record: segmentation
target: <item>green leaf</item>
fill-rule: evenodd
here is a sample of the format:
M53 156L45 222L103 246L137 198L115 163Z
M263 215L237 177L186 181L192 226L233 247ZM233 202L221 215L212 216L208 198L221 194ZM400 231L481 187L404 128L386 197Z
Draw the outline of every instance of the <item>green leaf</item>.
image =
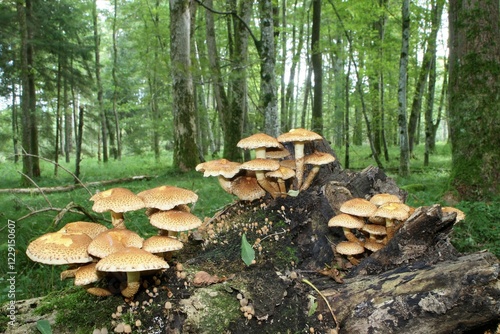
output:
M308 315L309 317L313 315L316 311L318 305L314 296L310 295L308 295L309 301L309 306Z
M300 191L298 190L289 190L288 192L288 196L295 197L297 197Z
M48 320L41 319L43 320L37 320L37 324L36 326L40 333L45 334L52 334L52 331L51 326Z
M247 266L250 266L255 258L255 251L251 245L248 242L245 234L242 234L241 251L241 255L242 259Z

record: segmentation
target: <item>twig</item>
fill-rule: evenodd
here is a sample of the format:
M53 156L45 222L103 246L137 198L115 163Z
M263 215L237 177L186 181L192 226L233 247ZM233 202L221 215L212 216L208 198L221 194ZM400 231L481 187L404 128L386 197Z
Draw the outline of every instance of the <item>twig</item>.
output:
M34 215L45 212L53 211L57 211L59 212L65 210L65 208L59 208L52 207L48 208L44 208L37 210L32 211L29 213L17 219L16 220L16 221L20 221L28 218ZM80 214L86 216L94 222L98 222L98 219L91 215L87 212L82 207L78 206L77 209L78 210L68 209L67 212ZM109 222L110 221L106 219L105 221Z
M322 298L325 302L332 316L336 326L336 330L338 334L339 328L339 324L337 319L332 309L330 304L326 298L310 281L306 279L302 279L302 282L308 285L314 289Z
M20 171L17 172L22 175L22 176L26 178L37 188L44 198L45 200L51 208L53 207L52 203L49 200L43 191L34 180L24 173Z
M283 234L287 232L286 230L282 228L282 231L273 233L274 234L267 235L261 239L261 242L267 238L277 235Z

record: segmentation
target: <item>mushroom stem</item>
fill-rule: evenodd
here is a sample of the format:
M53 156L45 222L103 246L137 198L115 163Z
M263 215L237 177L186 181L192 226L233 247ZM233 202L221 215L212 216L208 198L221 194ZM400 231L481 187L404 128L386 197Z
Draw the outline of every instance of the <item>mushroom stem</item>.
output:
M134 296L137 292L139 290L140 284L139 279L140 281L140 271L136 271L138 272L127 272L127 286L121 292L121 294L125 297L130 298Z
M281 197L286 197L287 195L286 187L285 182L282 178L278 178L277 181L279 188L279 190Z
M219 183L222 189L227 192L227 193L232 194L231 187L231 180L224 177L225 176L219 175L218 178Z
M300 189L302 185L303 180L304 166L304 143L302 142L295 142L294 145L294 152L296 164L297 189Z
M270 193L273 198L276 198L278 195L278 190L270 184L268 180L266 179L265 174L263 171L256 171L256 173L255 173L257 181L262 188L269 193Z
M386 219L387 238L387 242L393 238L395 232L395 228L394 223L391 219Z
M63 280L69 278L73 278L75 277L75 273L79 268L78 266L77 268L69 269L65 270L60 273L60 279Z
M318 173L319 173L320 167L319 165L314 165L308 175L304 182L300 188L300 191L303 191L309 188L309 187L312 183L312 182Z
M259 147L255 149L255 158L258 159L266 159L266 147Z
M113 227L118 228L125 228L124 220L124 216L122 212L117 212L110 210L111 214L112 222Z
M362 241L357 238L352 232L351 229L344 227L343 226L343 231L345 236L347 240L358 244L362 246L364 245Z

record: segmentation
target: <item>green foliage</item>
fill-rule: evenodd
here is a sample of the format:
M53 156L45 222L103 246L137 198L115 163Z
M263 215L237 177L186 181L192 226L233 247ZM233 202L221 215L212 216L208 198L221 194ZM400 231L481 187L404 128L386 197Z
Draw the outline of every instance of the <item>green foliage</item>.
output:
M52 334L52 329L50 324L48 320L43 319L37 321L37 325L36 326L38 330L41 334Z
M242 259L247 266L251 265L255 258L255 251L252 246L247 240L246 236L243 232L242 236L241 245L241 255Z

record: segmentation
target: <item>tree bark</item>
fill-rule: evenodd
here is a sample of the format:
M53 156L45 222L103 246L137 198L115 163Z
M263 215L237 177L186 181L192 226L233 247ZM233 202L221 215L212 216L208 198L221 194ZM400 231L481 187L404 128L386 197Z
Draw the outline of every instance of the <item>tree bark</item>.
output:
M409 0L404 0L402 7L402 43L400 60L398 92L398 123L399 131L400 153L399 175L403 177L408 177L410 173L410 158L408 132L406 112L407 80L408 55L409 49L410 21Z
M322 109L323 99L323 79L322 58L322 54L320 45L321 11L321 0L313 0L312 3L313 12L312 25L311 48L311 62L314 74L313 103L311 117L311 130L319 134L323 135L323 113Z
M500 99L500 58L499 3L495 0L474 1L452 0L450 4L450 43L449 82L450 136L452 147L452 184L463 200L485 200L496 197L500 192L500 175L498 167L500 160L500 121L499 109Z

